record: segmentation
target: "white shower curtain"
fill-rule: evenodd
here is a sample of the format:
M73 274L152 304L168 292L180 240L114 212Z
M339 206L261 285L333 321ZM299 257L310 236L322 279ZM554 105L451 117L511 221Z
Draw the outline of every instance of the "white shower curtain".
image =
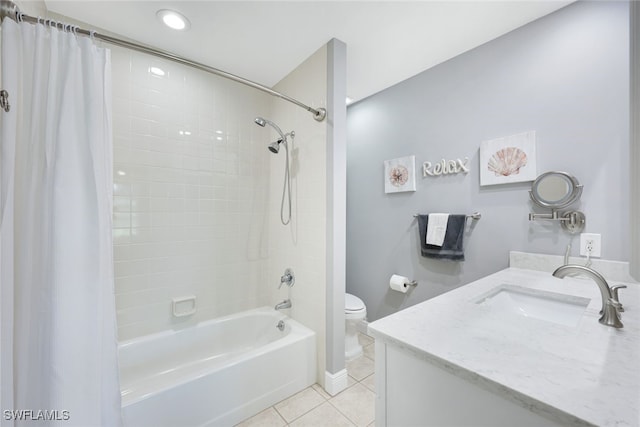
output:
M112 252L112 159L110 51L96 46L93 40L44 26L18 23L6 18L2 24L2 88L9 92L10 112L1 111L0 157L0 279L1 317L0 397L2 425L121 426ZM29 421L10 421L13 417Z

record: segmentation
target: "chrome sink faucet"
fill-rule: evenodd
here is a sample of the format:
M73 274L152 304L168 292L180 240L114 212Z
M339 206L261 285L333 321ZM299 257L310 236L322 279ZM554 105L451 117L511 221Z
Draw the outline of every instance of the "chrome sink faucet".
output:
M602 300L602 308L600 312L601 316L599 320L599 323L621 329L623 325L620 319L620 313L622 306L619 301L613 297L612 291L604 277L599 273L591 268L580 265L570 265L564 265L558 268L553 272L553 276L560 278L564 278L569 274L574 273L586 276L592 279L597 285L600 291Z
M290 299L287 299L275 305L274 309L276 310L280 310L284 309L289 308L292 306Z

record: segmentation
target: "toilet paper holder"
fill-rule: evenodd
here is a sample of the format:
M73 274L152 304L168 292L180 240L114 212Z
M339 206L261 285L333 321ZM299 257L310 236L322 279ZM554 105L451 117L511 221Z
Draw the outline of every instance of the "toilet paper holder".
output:
M417 280L410 280L408 277L395 274L393 274L389 280L389 286L391 290L402 293L407 293L410 288L417 286Z

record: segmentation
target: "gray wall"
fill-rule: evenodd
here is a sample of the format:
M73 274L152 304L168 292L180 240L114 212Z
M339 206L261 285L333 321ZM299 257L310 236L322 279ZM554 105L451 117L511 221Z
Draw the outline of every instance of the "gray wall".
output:
M579 207L587 215L587 232L602 233L602 259L628 260L629 252L629 80L629 5L625 2L578 2L459 56L358 103L348 108L347 231L347 291L364 299L370 321L425 300L508 266L508 250L556 254L563 254L568 243L573 242L572 255L578 255L579 240L562 231L556 223L527 221L532 208L528 195L529 183L479 187L478 150L481 141L531 130L536 130L538 174L548 170L564 170L575 175L585 186ZM466 235L466 262L445 262L420 257L416 223L412 214L434 212L469 213L479 210L483 216ZM385 194L383 187L383 160L416 155L417 192ZM468 175L421 177L421 162L469 156L472 169ZM406 295L388 290L388 279L394 272L420 281L418 287Z

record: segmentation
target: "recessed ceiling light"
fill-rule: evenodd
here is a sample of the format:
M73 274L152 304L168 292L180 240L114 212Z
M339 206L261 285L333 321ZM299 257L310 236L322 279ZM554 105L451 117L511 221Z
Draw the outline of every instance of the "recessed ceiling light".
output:
M183 15L178 12L171 10L167 9L163 9L158 11L156 15L164 24L173 29L183 31L190 29L190 23L188 19Z
M161 77L165 76L165 71L160 68L156 67L150 67L149 70L151 74Z

